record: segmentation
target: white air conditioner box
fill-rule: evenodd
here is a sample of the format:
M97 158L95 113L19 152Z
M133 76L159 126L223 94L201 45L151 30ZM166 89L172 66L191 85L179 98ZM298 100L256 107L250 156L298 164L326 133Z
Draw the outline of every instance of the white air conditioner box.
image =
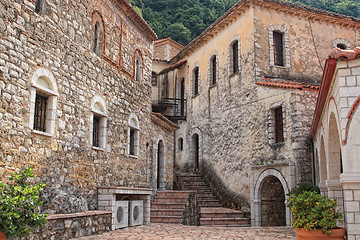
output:
M130 216L129 222L129 226L132 226L143 225L143 200L132 200L134 201L130 201L130 211L129 218Z
M129 201L116 201L115 204L115 229L123 228L128 226L129 212Z

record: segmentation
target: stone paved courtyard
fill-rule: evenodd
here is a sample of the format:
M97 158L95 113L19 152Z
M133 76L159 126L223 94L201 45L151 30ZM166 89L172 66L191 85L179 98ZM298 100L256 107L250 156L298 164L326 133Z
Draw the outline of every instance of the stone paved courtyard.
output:
M76 239L83 240L99 240L97 239L106 240L129 239L151 240L164 239L168 240L183 239L190 240L197 239L221 239L258 240L267 240L296 239L294 230L289 227L275 227L253 228L248 227L244 228L230 227L216 227L194 226L187 226L176 224L150 224L150 225L127 228L110 232L101 235L82 237Z

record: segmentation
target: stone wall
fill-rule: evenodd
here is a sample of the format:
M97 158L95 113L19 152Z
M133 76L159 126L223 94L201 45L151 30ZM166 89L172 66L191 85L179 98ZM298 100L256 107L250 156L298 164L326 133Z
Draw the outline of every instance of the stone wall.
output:
M73 214L63 214L51 215L47 217L48 221L44 226L44 227L33 230L31 234L25 238L31 240L62 240L76 238L84 236L89 236L95 234L101 234L105 232L111 231L112 219L111 212L101 211L90 211L88 212L79 213Z
M144 24L135 19L125 1L100 1L84 0L70 1L46 0L45 9L39 14L35 12L34 1L20 0L5 0L0 2L0 70L3 76L0 80L0 174L2 179L10 175L14 170L21 169L28 165L34 168L35 177L33 182L42 182L47 185L41 196L45 203L43 209L47 214L77 212L97 209L97 186L151 187L150 176L156 175L156 169L149 167L153 158L151 149L159 128L152 122L151 109L151 67L154 36L148 33L150 29L144 29ZM38 71L50 74L44 77L45 87L56 87L57 91L53 93L56 99L52 109L53 133L34 131L31 122L32 89L36 89L33 79ZM106 125L104 147L92 147L92 108L94 99L102 99L106 113ZM133 113L139 121L139 140L137 156L128 156L128 145L129 118ZM93 36L92 22L95 15L103 22L102 54L91 52ZM134 80L134 68L135 56L140 57L142 64L141 71L142 77L139 82ZM171 154L173 145L171 131L163 131L165 145ZM172 178L170 165L166 177L167 187L171 188ZM172 157L169 153L166 161L173 162ZM52 83L47 82L49 78L54 78Z

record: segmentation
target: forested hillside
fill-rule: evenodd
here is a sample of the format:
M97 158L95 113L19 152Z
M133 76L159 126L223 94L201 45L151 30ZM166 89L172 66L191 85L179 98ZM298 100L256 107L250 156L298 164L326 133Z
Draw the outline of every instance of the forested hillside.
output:
M186 45L232 6L232 5L239 0L129 0L130 3L142 14L143 18L147 21L157 34L159 38L163 38L170 37L181 44ZM360 5L359 0L286 0L288 1L326 10L332 11L356 17L360 17Z

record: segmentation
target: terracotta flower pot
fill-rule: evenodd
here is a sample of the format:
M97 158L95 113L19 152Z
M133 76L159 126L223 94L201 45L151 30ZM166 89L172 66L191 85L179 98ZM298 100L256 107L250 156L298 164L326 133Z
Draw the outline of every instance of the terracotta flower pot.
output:
M0 232L0 240L6 240L6 236L4 232Z
M330 235L326 234L323 234L322 230L307 231L303 229L299 228L296 228L295 231L297 235L297 239L300 240L324 240L328 239L335 240L345 240L346 230L345 228L341 228L333 229L331 230L332 234Z

